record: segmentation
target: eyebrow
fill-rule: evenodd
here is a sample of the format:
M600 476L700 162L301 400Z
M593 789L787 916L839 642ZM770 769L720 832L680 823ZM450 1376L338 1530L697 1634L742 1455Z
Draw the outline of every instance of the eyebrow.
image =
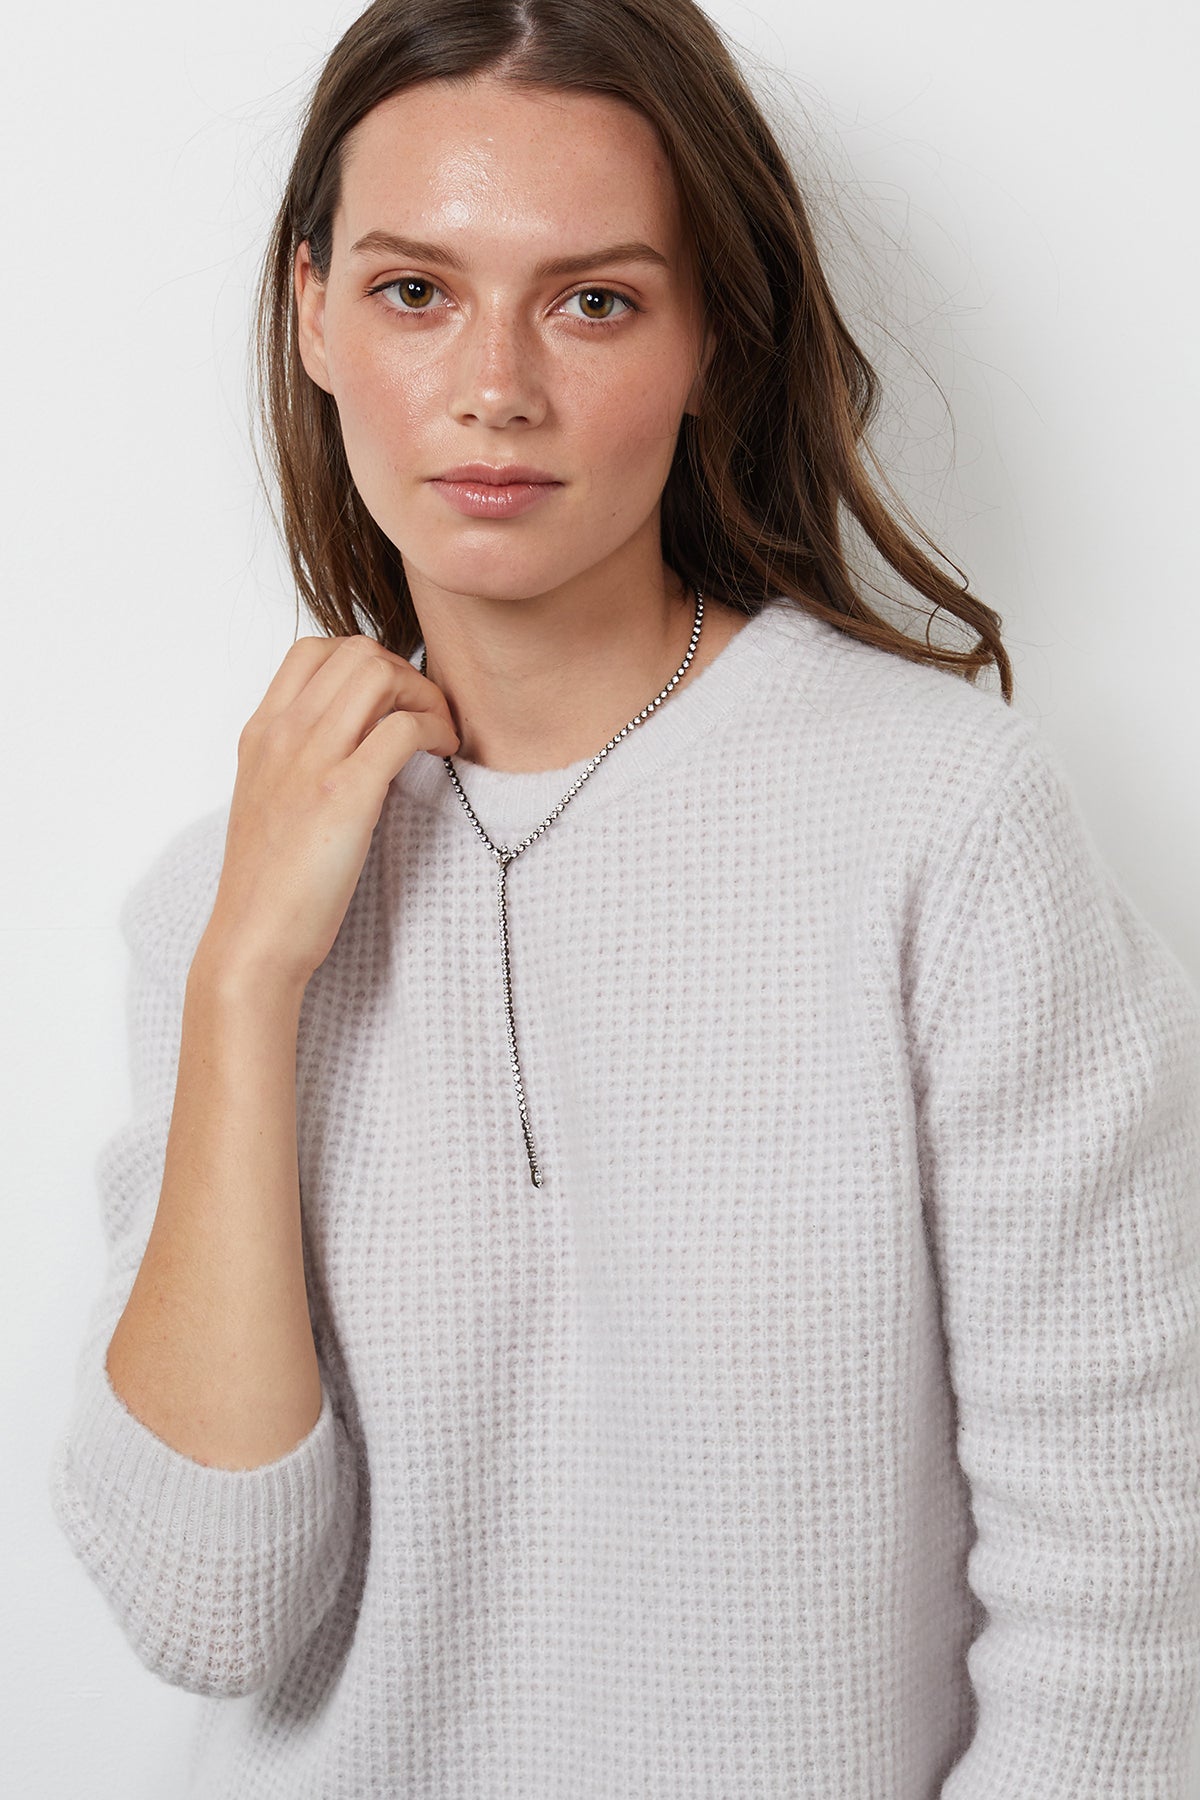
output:
M538 262L533 271L536 280L554 276L571 276L602 264L640 262L671 269L669 259L647 242L629 241L597 249ZM448 247L397 235L377 228L367 233L353 245L351 256L393 255L406 260L434 263L462 273L466 266L461 257Z

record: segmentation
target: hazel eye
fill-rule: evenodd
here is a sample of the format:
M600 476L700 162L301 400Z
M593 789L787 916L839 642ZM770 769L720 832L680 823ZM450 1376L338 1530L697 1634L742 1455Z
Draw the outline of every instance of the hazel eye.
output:
M398 280L389 284L385 291L404 294L404 303L398 310L428 310L427 300L428 296L439 291L434 284L421 278L411 277ZM413 290L425 290L426 302L415 306L408 306L408 300L414 298Z
M602 306L614 300L626 311L636 310L632 302L612 289L600 287L588 287L569 297L569 301L578 300L588 308L597 302ZM598 314L587 309L582 316L590 323L608 323L614 316L611 312Z

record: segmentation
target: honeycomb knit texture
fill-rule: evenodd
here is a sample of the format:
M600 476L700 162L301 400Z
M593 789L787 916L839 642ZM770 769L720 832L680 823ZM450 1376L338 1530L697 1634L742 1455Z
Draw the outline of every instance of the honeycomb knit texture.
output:
M312 1433L267 1467L220 1470L175 1451L123 1406L104 1365L156 1212L175 1085L186 975L215 898L229 804L185 826L124 902L132 1107L95 1162L107 1264L49 1478L54 1517L136 1658L156 1677L200 1697L178 1792L211 1800L1196 1800L1200 1795L1200 996L1178 958L1114 883L1049 740L993 691L856 641L777 596L605 758L506 877L513 1005L529 1117L545 1185L532 1185L508 1052L495 864L437 757L419 750L391 785L350 910L302 1002L297 1068L298 1144L307 1283L324 1400ZM495 843L516 846L587 765L509 773L458 760L464 790Z

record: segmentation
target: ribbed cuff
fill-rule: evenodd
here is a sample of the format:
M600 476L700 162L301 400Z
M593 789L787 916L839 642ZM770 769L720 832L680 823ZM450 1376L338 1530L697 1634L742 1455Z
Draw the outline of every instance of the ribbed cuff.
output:
M321 1413L308 1435L276 1461L246 1470L216 1468L197 1461L166 1443L130 1411L115 1390L103 1360L79 1392L63 1463L80 1503L95 1522L137 1554L144 1554L148 1539L165 1553L183 1560L202 1544L229 1556L253 1555L267 1544L277 1553L282 1543L297 1537L318 1538L326 1531L338 1500L338 1466L335 1418L329 1394L323 1385Z

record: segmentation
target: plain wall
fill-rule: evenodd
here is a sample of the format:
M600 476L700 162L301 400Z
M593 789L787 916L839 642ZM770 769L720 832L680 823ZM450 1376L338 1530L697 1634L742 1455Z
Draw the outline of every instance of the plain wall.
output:
M62 1L6 27L1 116L6 184L4 323L5 864L4 1450L4 1763L10 1790L25 1796L129 1800L177 1794L195 1700L144 1672L53 1524L46 1500L46 1465L70 1404L80 1337L104 1265L92 1162L128 1106L119 904L170 835L232 792L238 734L297 632L293 590L256 482L244 394L251 291L302 102L327 52L360 8L308 0L212 0L202 8ZM1196 585L1195 10L1169 0L1087 10L1061 0L804 7L724 2L707 8L731 35L772 115L789 118L846 316L886 377L893 475L931 535L1003 617L1022 710L1061 747L1095 838L1126 891L1199 977Z

